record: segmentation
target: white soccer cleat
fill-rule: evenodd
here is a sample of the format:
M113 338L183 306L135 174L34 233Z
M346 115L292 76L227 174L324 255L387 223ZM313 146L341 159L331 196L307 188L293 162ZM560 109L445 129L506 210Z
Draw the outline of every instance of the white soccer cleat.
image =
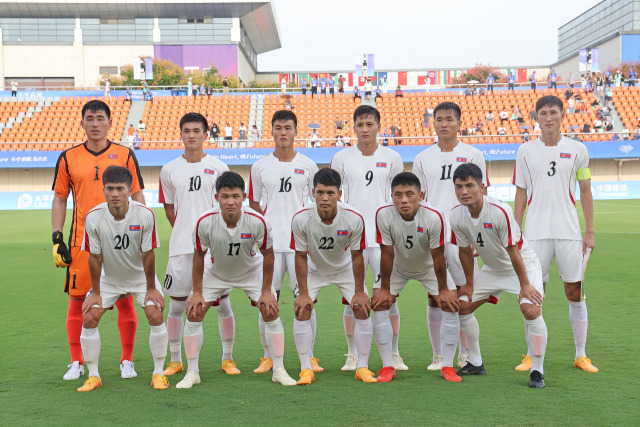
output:
M358 359L357 355L349 354L345 354L346 358L347 357L346 361L344 365L341 369L343 371L355 371L357 367Z
M297 385L297 381L290 377L284 367L281 366L276 369L273 372L272 378L272 382L281 384L285 386L293 386Z
M63 380L75 380L80 378L84 373L84 366L79 364L79 361L74 361L72 364L68 365L68 369L67 373L63 376Z
M121 378L126 379L134 378L137 377L137 373L134 368L134 363L130 361L126 360L123 360L120 366L121 374Z
M192 370L188 370L185 376L176 386L176 388L181 389L190 389L193 385L200 384L201 380L198 372Z
M459 368L461 368L465 367L468 362L468 354L460 354L458 355L457 364Z
M393 366L395 370L405 371L409 369L407 365L404 363L403 359L400 355L399 353L393 353L392 356L392 360Z
M434 355L432 359L432 363L426 368L429 370L435 371L439 371L442 369L442 365L443 355Z

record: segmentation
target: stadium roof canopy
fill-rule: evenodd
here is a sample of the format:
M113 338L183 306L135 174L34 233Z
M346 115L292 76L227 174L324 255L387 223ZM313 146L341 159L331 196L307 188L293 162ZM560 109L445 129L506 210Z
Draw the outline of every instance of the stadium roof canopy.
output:
M260 1L240 0L88 0L42 0L4 1L0 0L0 18L107 18L116 19L139 18L198 18L203 17L226 18L239 18L257 54L282 47L274 8L271 0Z

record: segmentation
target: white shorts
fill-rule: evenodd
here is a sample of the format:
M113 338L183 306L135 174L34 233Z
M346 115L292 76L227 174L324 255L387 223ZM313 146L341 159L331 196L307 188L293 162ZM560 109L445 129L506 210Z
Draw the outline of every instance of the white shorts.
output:
M192 275L193 259L193 254L181 254L183 255L170 256L168 262L164 282L164 294L174 297L187 297L192 293L193 285Z
M380 269L381 249L378 247L368 247L363 250L363 254L365 271L365 279L367 274L367 266L370 266L374 279L373 289L381 287L380 278Z
M134 297L139 305L144 308L145 306L144 302L147 290L146 283L131 285L128 284L123 286L101 281L100 286L100 293L102 300L102 309L111 309L121 296L128 294L133 294ZM156 289L162 294L162 287L156 275L155 280ZM148 301L146 306L154 305L153 301ZM89 290L87 297L91 292ZM98 305L94 305L94 307L98 307Z
M228 294L233 289L242 289L253 303L257 303L262 293L262 285L263 275L261 267L259 270L249 275L240 281L236 281L230 282L206 272L205 270L203 281L203 295L205 302L216 302L223 296ZM272 286L272 291L275 297L275 292Z
M554 258L558 268L560 276L563 282L568 283L580 282L582 275L582 261L583 257L582 248L583 247L582 240L565 240L544 239L528 241L530 246L538 256L542 268L543 282L545 283L549 281L549 274L551 262Z
M341 272L329 275L320 275L313 272L309 272L307 278L307 286L309 295L312 301L316 301L320 290L334 283L339 289L344 299L349 305L355 293L355 289L354 278L352 268ZM368 291L366 286L364 286L364 291L368 296Z
M500 295L505 291L519 296L521 288L519 280L516 274L506 276L502 275L498 275L492 272L481 269L478 275L474 276L474 291L472 297L473 302L488 299L491 304L497 304ZM527 270L527 274L530 284L544 296L542 276L541 270L535 269L533 270ZM519 301L520 304L534 304L528 299L525 298ZM460 297L461 300L468 301L467 295Z
M412 279L420 281L429 295L438 295L439 293L437 279L434 269L421 276L411 275L404 274L394 269L391 274L390 281L390 292L397 297L403 289L408 281ZM452 290L456 290L456 286L449 272L447 272L447 287Z
M445 245L445 257L447 262L448 270L452 277L454 282L457 286L461 286L465 284L466 280L462 266L459 257L459 248L457 245L447 242ZM478 274L479 270L477 260L474 256L474 277Z
M293 291L296 287L297 281L295 271L295 252L274 252L274 270L273 274L272 287L277 291L281 290L285 273L288 273L289 281L289 288Z

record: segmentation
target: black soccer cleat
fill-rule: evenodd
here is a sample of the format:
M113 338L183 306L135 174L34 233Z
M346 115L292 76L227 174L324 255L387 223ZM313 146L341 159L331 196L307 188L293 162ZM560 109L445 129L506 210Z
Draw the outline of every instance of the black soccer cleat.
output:
M532 388L543 388L546 386L543 375L539 371L535 370L533 370L530 374L530 380L529 387Z
M475 366L469 362L466 365L455 373L459 376L466 375L486 375L486 371L483 363L479 366Z

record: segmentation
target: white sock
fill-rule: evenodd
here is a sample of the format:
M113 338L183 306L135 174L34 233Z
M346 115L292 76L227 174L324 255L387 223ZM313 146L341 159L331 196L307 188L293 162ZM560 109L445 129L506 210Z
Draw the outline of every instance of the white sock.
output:
M432 347L433 355L442 355L441 334L441 325L443 317L443 310L439 307L433 307L429 305L427 307L427 312L428 332Z
M532 352L530 340L528 324L526 319L524 319L525 331L525 335L527 343L527 356L531 357L532 356Z
M441 348L443 357L442 366L445 367L453 367L453 361L460 334L460 319L458 313L444 312L443 310L443 318L440 329L440 334L442 338L442 346Z
M189 370L194 370L195 372L199 372L199 355L203 342L203 333L202 322L192 322L187 319L184 329L184 344Z
M274 371L283 366L284 344L284 330L279 316L276 320L269 322L265 322L265 335L272 358Z
M473 313L459 316L461 333L463 344L468 351L468 362L475 366L479 366L483 363L480 351L479 338L479 325Z
M98 366L99 357L101 346L100 334L97 327L95 328L85 328L83 325L81 332L80 339L84 362L88 369L88 375L93 376L100 377Z
M259 330L261 343L263 347L264 351L264 358L271 358L271 354L269 348L265 335L265 322L264 320L261 312L259 312Z
M373 317L373 329L377 346L383 363L383 367L393 366L392 357L392 341L393 335L390 318L389 317L389 310L382 311L375 311Z
M312 310L311 314L310 321L312 332L313 337L311 353L311 357L313 357L313 349L315 344L317 325L315 306Z
M169 307L169 311L166 323L166 327L168 335L169 347L171 355L171 361L175 361L182 362L182 337L184 324L183 320L183 316L186 310L186 300L182 301L180 300L170 299Z
M347 354L357 354L356 344L354 336L355 324L355 319L353 311L350 305L345 305L343 317L344 326L346 339L348 347Z
M532 366L531 371L536 370L542 374L544 373L543 366L547 342L547 328L542 316L540 316L533 320L524 320L528 327L529 335L528 339L532 350Z
M168 341L168 333L165 324L155 325L157 326L150 325L149 344L154 363L154 369L153 374L163 374L163 369L166 356L166 352Z
M223 349L222 360L233 360L233 347L235 335L235 321L230 302L230 297L220 299L219 305L215 307L218 313L218 325Z
M399 338L400 320L400 316L399 309L395 301L391 306L389 311L391 324L393 333L392 342L392 353L399 353Z
M588 315L586 303L585 301L573 302L569 301L569 315L570 321L573 331L575 346L576 350L575 357L586 357L586 352L585 350L587 337L588 323Z
M354 335L358 358L358 363L357 368L368 367L368 361L372 342L373 332L373 327L371 317L363 320L355 319Z
M462 355L468 355L468 351L464 345L463 340L461 335L458 340L459 342L459 353L458 351L459 357Z
M301 366L301 370L307 369L311 369L310 356L312 350L313 336L310 321L300 321L294 318L293 329L294 335L294 339L299 357Z

